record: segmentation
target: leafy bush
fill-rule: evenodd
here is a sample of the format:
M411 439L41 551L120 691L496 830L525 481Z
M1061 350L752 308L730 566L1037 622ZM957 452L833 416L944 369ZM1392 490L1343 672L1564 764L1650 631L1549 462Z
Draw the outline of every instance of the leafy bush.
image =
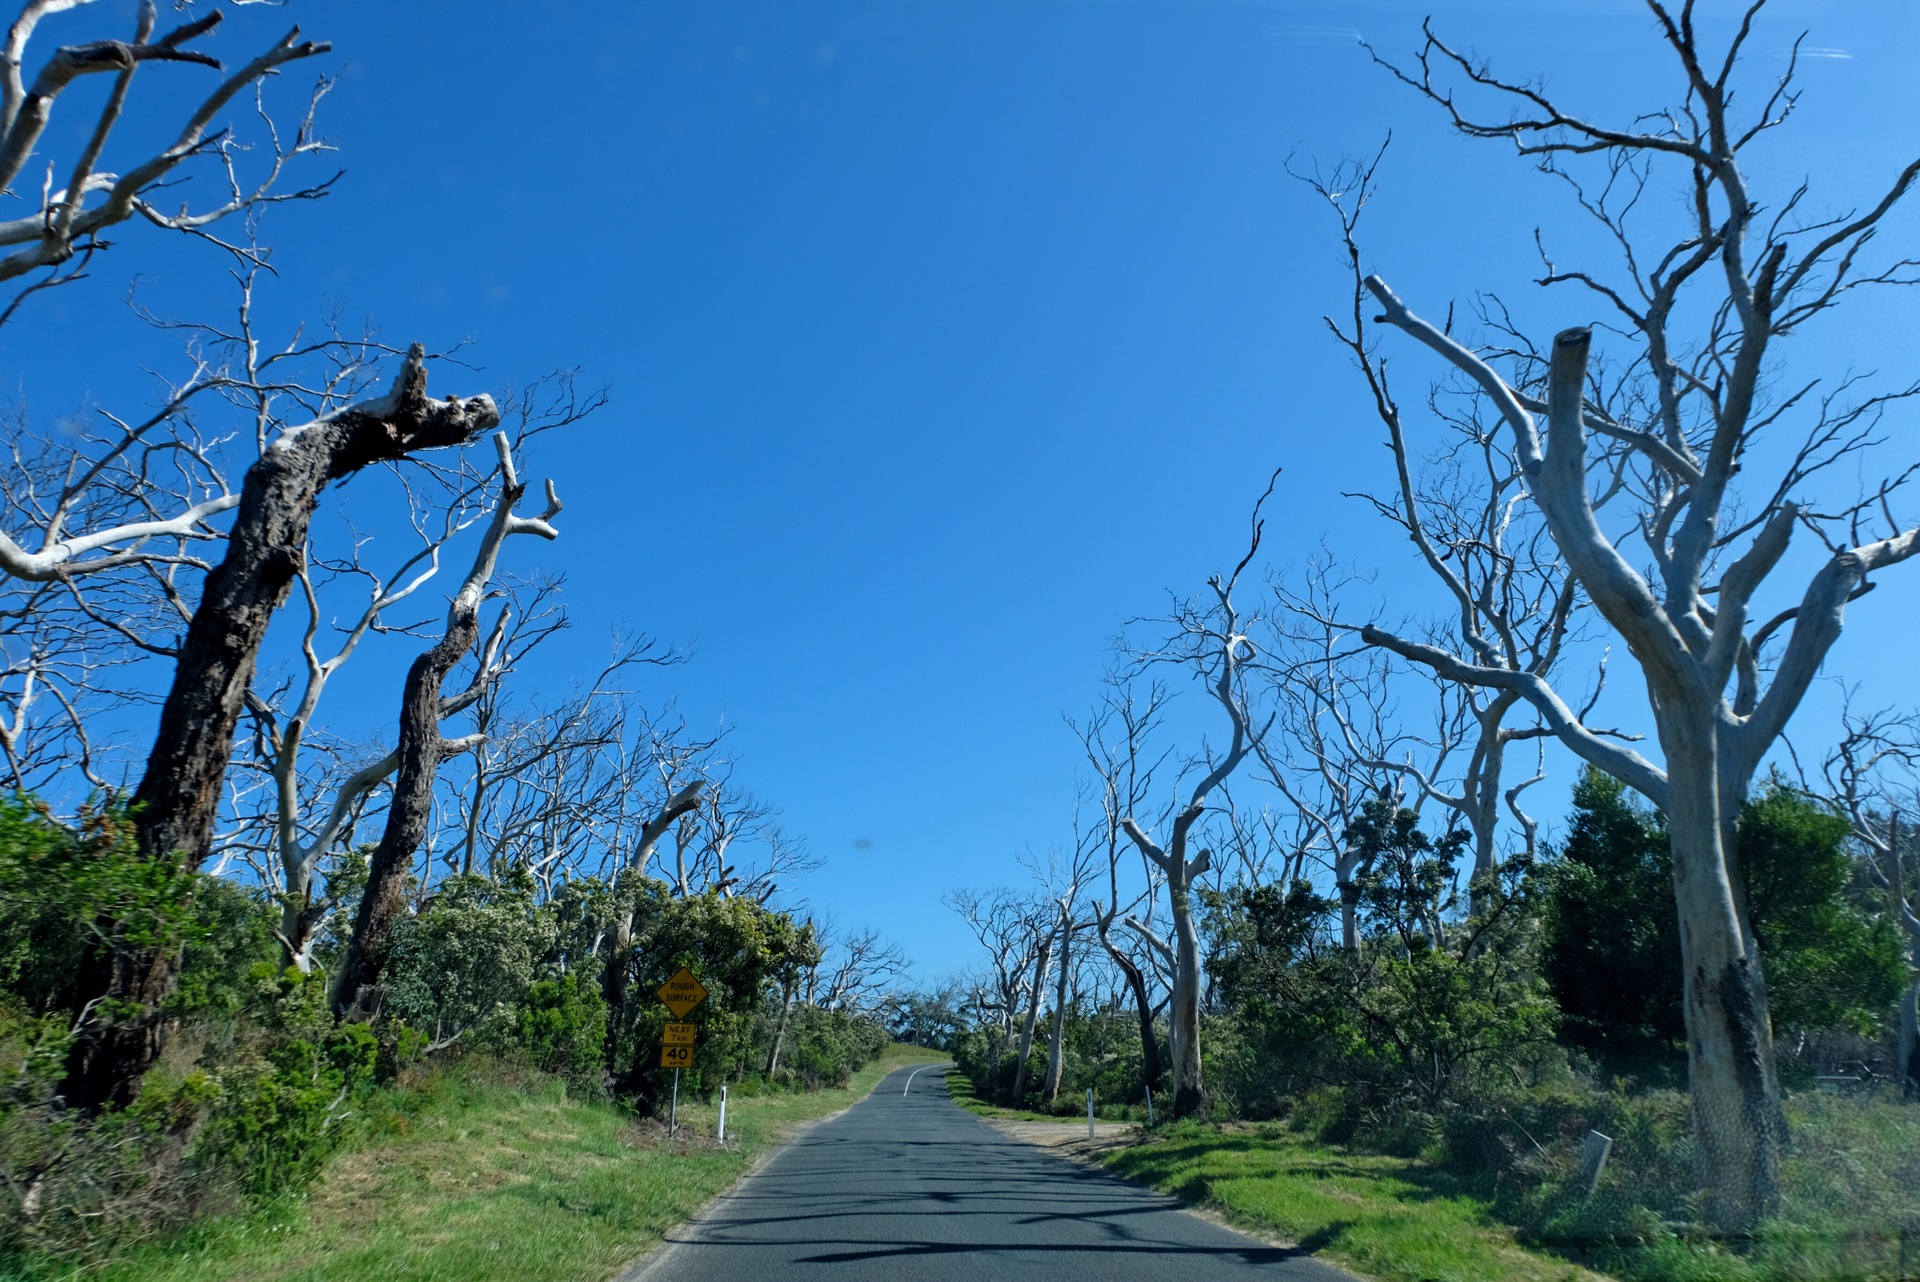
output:
M528 990L519 1006L514 1040L536 1067L580 1083L599 1082L607 1024L607 1007L596 983L577 971L553 979L536 981Z
M1555 1012L1532 966L1534 882L1525 861L1511 861L1501 877L1482 888L1486 906L1479 918L1444 923L1441 911L1453 896L1443 871L1458 853L1458 840L1429 841L1413 827L1410 812L1373 807L1364 837L1381 852L1360 899L1367 934L1357 950L1333 946L1335 901L1320 896L1303 880L1289 886L1231 887L1206 899L1209 932L1218 943L1209 965L1231 1014L1211 1020L1204 1031L1209 1057L1208 1087L1214 1114L1267 1118L1286 1114L1292 1101L1320 1087L1340 1086L1346 1105L1378 1127L1440 1112L1551 1068Z
M883 1052L891 1040L887 1030L873 1019L847 1011L825 1010L809 1005L799 1005L791 1014L787 1035L787 1048L782 1054L780 1076L803 1089L844 1086L853 1073Z
M672 1017L654 993L682 967L692 970L709 992L689 1018L698 1028L694 1060L681 1087L704 1094L766 1062L756 1055L755 1031L777 973L797 954L817 955L810 932L796 925L787 914L771 910L751 899L712 892L690 897L675 896L665 882L637 878L627 886L634 912L632 946L607 964L627 967L629 999L621 1012L610 1012L620 1091L648 1107L663 1101L673 1073L657 1066L663 1027Z
M140 858L124 811L114 806L85 809L71 829L54 821L46 808L23 795L0 803L0 987L35 1014L76 1010L75 986L86 967L120 951L185 946L206 932L208 924L195 917L194 896L210 882L170 862ZM94 1020L110 1017L111 1012L91 1011Z
M1564 1017L1562 1038L1599 1057L1611 1069L1673 1079L1682 1057L1681 962L1665 821L1657 812L1633 802L1622 783L1589 768L1576 786L1570 833L1549 873L1542 969ZM1890 919L1869 914L1847 897L1854 872L1846 819L1774 781L1744 807L1738 825L1741 863L1776 1029L1876 1033L1907 980L1900 942Z
M554 939L550 915L537 903L533 879L523 872L500 883L478 876L454 876L440 883L421 910L400 920L394 928L383 971L384 1011L443 1045L462 1038L503 1043L510 1041L518 1008L538 977L538 967Z
M128 1107L89 1118L68 1112L56 1094L73 1030L60 1016L34 1017L15 1006L0 1014L0 1147L0 1252L27 1250L85 1261L238 1201L300 1188L314 1177L345 1137L355 1104L373 1086L377 1051L374 1034L364 1026L333 1027L321 981L262 965L253 969L244 1005L218 1037L202 1042L196 1064L178 1069L179 1050L149 1075Z

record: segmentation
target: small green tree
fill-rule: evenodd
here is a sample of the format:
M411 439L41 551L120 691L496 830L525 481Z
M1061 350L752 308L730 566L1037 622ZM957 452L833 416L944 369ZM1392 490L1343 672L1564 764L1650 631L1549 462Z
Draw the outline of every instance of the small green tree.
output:
M1864 1035L1875 1035L1904 987L1906 974L1900 939L1892 919L1866 911L1848 895L1855 872L1850 821L1830 808L1773 781L1744 808L1739 823L1739 851L1747 882L1750 908L1759 936L1773 1022L1778 1029L1845 1029Z
M1560 1039L1599 1058L1613 1070L1670 1073L1683 1068L1685 1031L1681 1003L1681 961L1666 827L1659 813L1635 800L1620 781L1588 766L1576 781L1569 832L1548 869L1541 962L1543 975L1562 1014Z
M780 967L795 953L811 947L810 937L785 913L770 910L753 899L714 892L679 897L666 882L641 878L633 889L634 919L631 945L607 964L628 967L624 1009L609 1013L614 1031L616 1073L621 1092L648 1102L661 1098L672 1074L657 1065L662 1027L673 1018L656 997L657 990L682 967L691 970L708 990L708 996L688 1017L698 1028L694 1062L682 1088L704 1092L747 1070L752 1052L754 1026Z
M1632 801L1622 783L1589 767L1575 786L1573 822L1550 873L1541 968L1563 1014L1562 1039L1595 1054L1615 1069L1647 1071L1677 1068L1682 1060L1685 1034L1681 1011L1681 953L1673 897L1666 825L1659 813ZM1776 1028L1785 1029L1848 1029L1868 1035L1889 1012L1905 980L1898 938L1890 922L1875 917L1848 899L1853 870L1848 820L1775 780L1745 806L1738 822L1739 864Z
M477 875L454 876L440 882L422 910L395 923L383 970L384 1010L443 1045L478 1031L507 1033L513 1026L519 1006L539 975L539 964L552 945L554 931L550 913L537 903L533 879L523 871L497 882Z

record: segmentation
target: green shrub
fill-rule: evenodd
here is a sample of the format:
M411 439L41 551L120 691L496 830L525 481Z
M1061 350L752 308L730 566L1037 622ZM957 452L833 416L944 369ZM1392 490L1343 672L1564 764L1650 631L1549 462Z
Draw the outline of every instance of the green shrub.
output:
M56 822L44 805L17 794L0 805L0 988L38 1015L60 1010L77 1013L76 984L91 954L189 946L209 928L196 917L195 895L211 882L170 862L144 859L137 853L125 811L113 806L85 809L71 828ZM113 1015L96 1007L89 1015L96 1023Z
M786 1046L781 1058L780 1076L803 1089L844 1086L853 1073L878 1056L892 1040L884 1027L871 1018L846 1011L831 1011L804 1004L796 1006L790 1017Z
M632 946L606 964L624 967L628 981L625 1010L609 1012L618 1090L646 1107L662 1106L674 1072L658 1067L663 1026L673 1018L654 994L682 967L692 970L709 994L688 1018L698 1029L693 1065L683 1073L681 1090L704 1094L765 1064L766 1048L755 1039L776 978L795 956L818 956L810 930L751 899L711 892L689 897L675 896L663 881L629 877L619 887L633 911Z
M523 872L500 883L478 876L451 876L434 888L433 896L419 912L401 919L394 927L382 974L385 1012L443 1045L464 1038L477 1042L510 1042L518 1007L538 977L539 965L554 939L551 918L537 903L532 878Z
M61 1016L35 1017L13 1004L0 1010L0 1191L0 1253L23 1251L86 1262L204 1214L303 1187L345 1138L357 1104L373 1086L378 1048L374 1033L364 1025L332 1026L322 981L260 965L230 990L245 997L243 1007L189 1058L178 1040L126 1108L87 1118L63 1109L57 1092L73 1030Z
M514 1040L537 1068L580 1082L597 1082L600 1075L607 1024L607 1007L598 985L586 976L575 971L555 979L536 981L527 991L519 1007Z

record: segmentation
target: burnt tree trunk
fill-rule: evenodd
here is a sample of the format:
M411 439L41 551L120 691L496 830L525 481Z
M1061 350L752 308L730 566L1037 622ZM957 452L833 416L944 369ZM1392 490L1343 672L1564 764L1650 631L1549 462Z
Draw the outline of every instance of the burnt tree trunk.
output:
M442 639L413 662L404 681L395 754L398 760L385 826L370 860L368 878L341 967L334 978L331 997L336 1014L372 1013L379 1005L379 980L388 938L403 909L407 875L430 821L438 765L448 756L484 740L482 735L456 742L440 736L444 681L479 640L479 611L505 539L517 533L533 533L552 540L557 535L549 522L561 508L549 482L547 510L537 519L516 518L512 509L526 490L516 476L505 435L496 435L503 480L495 511L468 575L451 601Z
M1155 1028L1151 1001L1144 974L1128 955L1111 942L1107 923L1100 923L1100 940L1108 954L1122 973L1134 998L1139 1022L1143 1059L1143 1085L1150 1092L1158 1086L1161 1073L1159 1046Z
M268 625L288 595L322 487L371 465L427 449L464 444L499 421L491 397L437 401L427 397L423 348L413 345L389 394L282 433L248 470L222 562L209 574L187 630L146 769L131 801L135 839L141 856L197 868L207 855L237 723ZM125 1103L165 1045L166 1029L158 1009L175 985L179 950L126 943L122 923L101 923L106 943L90 951L81 976L79 1003L94 1012L72 1044L62 1091L69 1106L87 1110Z
M403 687L398 746L399 762L383 834L370 859L368 879L342 966L336 976L332 996L337 1013L356 1006L369 1012L377 1005L376 982L388 936L405 903L406 876L429 823L437 769L451 745L439 733L441 690L445 678L474 645L479 633L477 600L469 610L459 611L441 641L412 663Z

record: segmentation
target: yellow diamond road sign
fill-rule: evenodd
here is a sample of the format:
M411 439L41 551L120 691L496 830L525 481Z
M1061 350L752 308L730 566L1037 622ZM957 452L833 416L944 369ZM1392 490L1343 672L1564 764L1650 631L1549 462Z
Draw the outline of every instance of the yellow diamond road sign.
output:
M677 1018L683 1018L706 998L707 990L689 970L683 968L658 990L658 996Z

